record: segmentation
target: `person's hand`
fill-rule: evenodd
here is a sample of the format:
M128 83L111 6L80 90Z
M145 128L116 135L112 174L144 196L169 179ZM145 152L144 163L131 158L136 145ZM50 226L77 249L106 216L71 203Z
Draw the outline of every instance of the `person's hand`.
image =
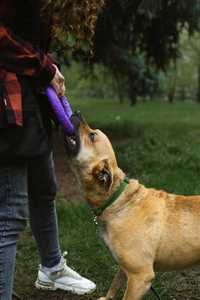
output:
M51 85L54 89L56 92L58 96L59 97L60 97L64 96L65 92L65 81L64 77L59 70L55 64L54 66L56 70L56 72L53 79L50 84L51 84Z

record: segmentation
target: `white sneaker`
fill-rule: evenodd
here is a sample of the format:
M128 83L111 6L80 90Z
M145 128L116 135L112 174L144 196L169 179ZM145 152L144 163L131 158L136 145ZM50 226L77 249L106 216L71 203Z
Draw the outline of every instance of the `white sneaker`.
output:
M80 295L87 294L92 292L96 289L96 285L91 281L81 276L76 272L69 267L67 266L66 261L63 256L60 262L57 266L56 266L52 268L48 268L40 266L39 265L38 277L35 283L36 288L46 290L50 290L54 291L58 289L59 289L72 292L72 293Z

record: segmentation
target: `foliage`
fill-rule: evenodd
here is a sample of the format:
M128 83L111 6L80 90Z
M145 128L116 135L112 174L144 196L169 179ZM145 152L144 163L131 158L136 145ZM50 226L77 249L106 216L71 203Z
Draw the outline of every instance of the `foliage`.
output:
M82 49L86 48L90 48L92 44L92 38L94 34L96 23L97 18L98 14L104 3L104 0L80 0L82 1L74 0L41 0L42 6L41 12L42 14L43 20L47 19L52 18L53 27L54 31L54 47L59 54L64 54L66 50L82 47Z
M178 60L178 83L187 98L192 98L200 102L200 32L196 32L192 37L188 37L188 35L184 32L181 39L181 48L182 60ZM180 95L180 90L179 93Z
M95 38L95 59L110 66L115 62L120 62L120 58L124 56L124 51L131 55L143 52L149 60L157 66L163 68L168 64L171 59L177 58L178 54L178 50L179 36L183 28L187 27L190 33L199 29L200 13L200 3L196 0L189 1L162 0L156 10L152 11L147 8L149 7L143 5L151 1L131 1L117 0L116 2L109 1L98 19ZM118 68L119 64L114 64L113 68ZM127 59L125 58L121 63Z
M54 27L55 37L53 47L58 54L59 60L62 56L65 62L69 61L71 52L69 49L73 49L74 58L79 59L87 65L94 66L92 65L100 64L106 67L112 75L115 82L116 89L121 100L128 96L133 105L136 101L138 96L143 97L155 95L158 91L158 84L160 77L159 69L166 70L170 63L175 60L180 56L179 45L180 35L183 29L187 30L191 34L199 30L200 12L200 2L196 0L187 1L183 0L178 1L174 0L127 0L105 1L105 5L103 6L104 1L88 0L77 1L65 0L48 1L44 0L44 14L52 13L54 16ZM92 40L94 42L93 55L89 60L88 49L91 53ZM175 86L173 84L169 95L169 99L173 97ZM94 41L91 39L94 35ZM88 70L92 71L93 67Z
M178 99L182 101L187 100L195 100L200 101L199 94L200 96L200 33L196 32L191 37L185 29L180 36L180 55L176 62L172 62L163 76L161 81L162 93L169 96L168 97L170 101L170 95L174 94L174 99Z
M104 66L98 65L94 65L92 74L87 67L86 69L84 64L77 63L72 61L69 66L63 66L62 71L66 79L67 85L67 94L69 97L69 99L87 98L96 98L100 99L109 98L113 98L117 97L116 88L112 78L107 70Z
M133 101L137 94L140 94L139 90L143 90L144 78L149 80L149 72L156 74L156 70L151 68L154 66L159 69L164 69L169 65L170 61L177 59L179 56L179 38L183 28L186 28L191 34L199 29L200 11L200 4L198 0L186 1L165 0L155 1L141 0L131 1L118 0L116 1L109 1L98 19L94 43L95 49L94 61L102 64L108 67L117 81L120 82L122 77L122 83L126 88L128 95ZM140 56L144 56L143 67L141 71ZM144 76L141 80L141 72Z

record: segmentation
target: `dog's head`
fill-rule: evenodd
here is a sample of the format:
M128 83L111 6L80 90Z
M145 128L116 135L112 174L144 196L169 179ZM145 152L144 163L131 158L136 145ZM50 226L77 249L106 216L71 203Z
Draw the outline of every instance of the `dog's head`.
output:
M117 174L118 168L116 158L111 144L109 140L105 134L101 131L97 129L91 129L85 121L81 119L77 130L78 140L78 150L74 152L73 159L78 170L78 175L79 175L85 191L86 197L91 203L94 207L97 206L108 197L111 192L114 180L115 175Z

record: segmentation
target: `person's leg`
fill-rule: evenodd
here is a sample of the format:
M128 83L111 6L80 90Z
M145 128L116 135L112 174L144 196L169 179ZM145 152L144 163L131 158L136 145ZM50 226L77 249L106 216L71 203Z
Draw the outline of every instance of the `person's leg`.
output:
M19 238L19 234L24 228L26 224L27 214L27 178L26 165L9 165L11 166L0 165L0 300L11 300L12 296L13 279L15 266L16 248L16 244Z
M28 183L29 205L29 209L30 223L33 234L37 243L38 248L41 260L42 266L48 267L52 267L59 263L61 258L61 254L58 237L57 215L56 214L55 199L57 187L56 179L52 154L40 157L30 160L28 166Z
M37 288L51 290L61 289L64 290L71 291L77 294L84 294L93 291L96 287L94 283L83 277L66 265L66 261L61 255L61 253L58 238L58 233L56 212L54 199L56 194L56 184L54 167L52 155L49 155L32 160L29 164L28 172L29 200L30 221L33 233L35 237L41 258L41 264L39 268L38 277L35 284Z

